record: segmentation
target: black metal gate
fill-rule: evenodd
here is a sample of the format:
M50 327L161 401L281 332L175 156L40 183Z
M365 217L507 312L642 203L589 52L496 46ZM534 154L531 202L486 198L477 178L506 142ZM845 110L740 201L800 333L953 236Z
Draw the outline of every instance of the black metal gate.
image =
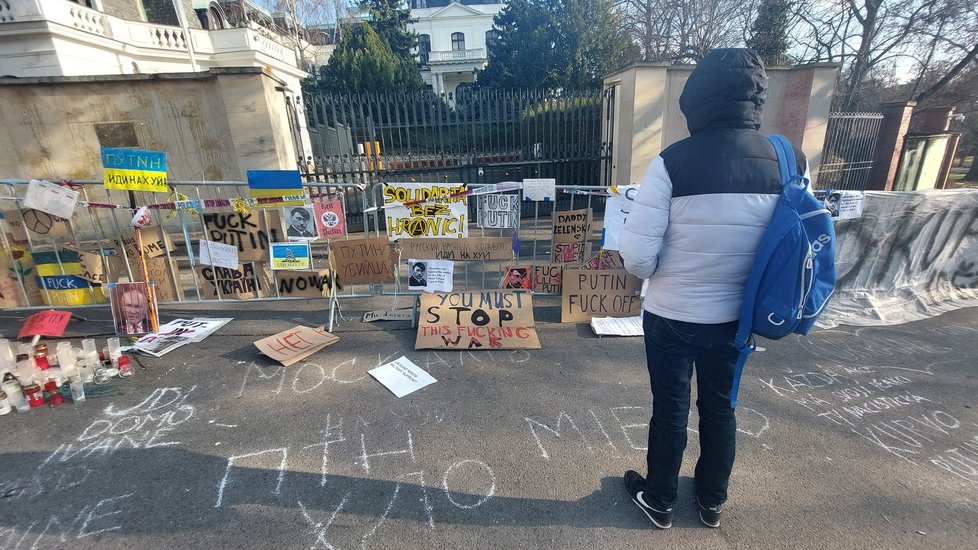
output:
M865 190L868 182L876 153L877 141L883 118L881 113L830 113L816 185L819 189L848 190Z
M610 133L601 130L610 124L614 95L613 90L560 91L484 89L462 89L455 94L439 95L432 92L369 94L316 94L306 96L306 110L313 147L313 167L307 170L307 181L365 183L369 184L386 181L415 182L491 183L536 178L555 178L560 185L609 185L611 152Z

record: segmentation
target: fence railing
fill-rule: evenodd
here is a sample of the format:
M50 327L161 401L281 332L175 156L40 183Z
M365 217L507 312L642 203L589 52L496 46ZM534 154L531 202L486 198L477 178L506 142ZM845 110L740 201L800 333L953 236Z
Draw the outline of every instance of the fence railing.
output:
M823 189L846 190L866 190L876 153L878 137L884 116L879 113L830 113L816 187Z

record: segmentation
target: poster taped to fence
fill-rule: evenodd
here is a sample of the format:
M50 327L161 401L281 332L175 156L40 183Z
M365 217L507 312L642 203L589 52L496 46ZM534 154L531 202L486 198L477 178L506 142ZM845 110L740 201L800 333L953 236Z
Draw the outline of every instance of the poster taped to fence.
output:
M238 256L238 250L236 246L204 240L198 242L199 254L199 263L202 265L208 265L227 268L228 269L235 269L240 263Z
M73 190L68 187L41 180L30 180L23 204L24 208L33 208L61 218L69 219L72 217L79 194L79 192Z
M308 270L312 268L311 250L309 242L302 243L292 242L290 243L271 243L271 268L273 271L280 270Z
M593 215L590 209L580 209L578 210L554 212L552 229L553 235L553 245L551 261L555 263L574 263L583 261L589 254L590 245L589 240Z
M571 268L565 268L563 272L561 302L561 323L587 322L593 317L633 317L642 313L642 299L640 295L643 281L621 269L609 270L590 270Z
M439 237L462 238L467 236L467 215L468 211L465 196L458 196L465 191L464 185L458 184L389 183L384 185L384 198L387 232L390 240L405 238L435 238Z
M402 239L398 241L396 246L400 248L402 257L421 259L436 259L460 261L500 260L507 261L513 259L512 241L511 237L473 237L461 239Z
M560 294L562 288L563 264L557 263L551 263L549 264L536 264L533 266L532 285L532 290L536 292L554 294Z
M269 242L279 242L285 239L278 210L260 210L245 214L233 213L203 213L207 239L211 241L236 246L238 250L239 258L242 262L257 261L267 261L269 256Z
M517 291L495 290L484 290L471 292L456 292L445 294L423 294L420 299L420 316L415 349L540 349L541 345L535 329L532 298L529 294Z
M341 284L367 284L394 281L396 275L395 258L391 244L385 236L376 238L334 241L331 245L333 261Z
M234 270L218 267L206 266L197 266L198 277L201 281L201 294L209 299L217 298L219 289L221 298L249 299L264 296L268 287L268 277L263 267L252 262L248 262L241 265Z
M855 219L862 216L865 199L865 191L837 191L815 190L815 197L822 201L824 206L830 213L832 217L840 220L849 219Z
M488 194L477 196L478 210L477 226L481 228L504 229L518 228L521 214L521 202L519 194Z
M105 189L114 190L143 191L165 193L169 191L167 176L167 160L165 152L150 151L131 149L101 147L101 154L104 176Z
M332 200L330 201L318 202L314 203L314 211L319 238L332 239L345 236L346 232L345 220L342 200Z
M426 292L452 292L453 286L454 262L445 260L424 260L408 259L408 290L418 290Z
M503 270L503 275L500 287L504 289L525 290L532 290L532 281L533 267L529 264L508 266Z
M247 170L246 173L248 185L252 199L258 201L258 208L276 208L286 206L303 206L307 201L307 196L305 192L299 170Z
M72 222L64 218L53 216L40 210L32 209L25 209L21 211L22 222L32 240L43 239L54 239L52 240L72 239ZM72 218L73 221L78 219L80 211L76 210Z
M612 194L607 198L602 230L602 248L606 250L619 250L619 238L638 191L640 185L624 185L612 187Z
M174 251L175 247L172 240L161 226L152 226L138 229L142 246L143 255L147 258L154 258L166 255L167 250ZM124 234L113 239L120 257L124 249L125 253L128 258L138 258L139 254L135 234Z
M275 271L275 281L279 297L303 297L310 298L329 297L332 291L334 277L330 269L318 270Z
M523 179L523 197L525 201L544 202L552 202L556 200L555 179Z

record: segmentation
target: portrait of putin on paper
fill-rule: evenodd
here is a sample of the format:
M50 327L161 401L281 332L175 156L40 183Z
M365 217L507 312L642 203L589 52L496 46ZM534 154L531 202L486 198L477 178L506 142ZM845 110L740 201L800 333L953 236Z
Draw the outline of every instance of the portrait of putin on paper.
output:
M137 335L155 332L158 326L157 313L155 306L155 300L151 300L150 294L151 290L149 284L142 282L133 282L129 283L117 283L112 286L110 293L111 307L117 334L126 335Z

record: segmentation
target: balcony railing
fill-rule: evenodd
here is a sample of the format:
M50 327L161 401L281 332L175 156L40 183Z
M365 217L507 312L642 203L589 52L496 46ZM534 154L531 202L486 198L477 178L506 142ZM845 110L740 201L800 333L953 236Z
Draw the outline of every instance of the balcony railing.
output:
M473 49L446 51L432 51L428 52L428 59L429 63L466 61L473 61L484 60L486 57L485 49L484 48Z

